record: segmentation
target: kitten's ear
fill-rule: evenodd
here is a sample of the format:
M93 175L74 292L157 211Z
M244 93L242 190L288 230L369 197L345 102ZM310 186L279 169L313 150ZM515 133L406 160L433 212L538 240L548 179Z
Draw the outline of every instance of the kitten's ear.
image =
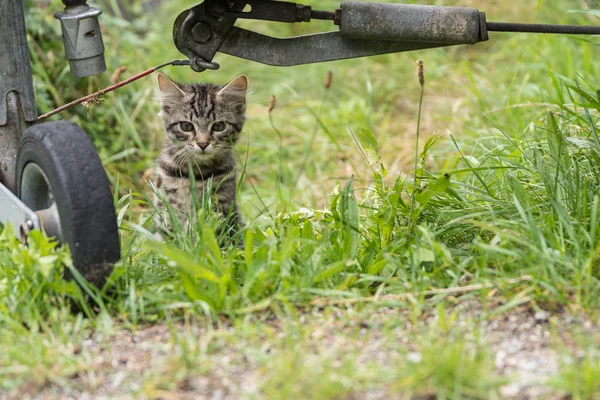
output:
M243 101L245 98L248 86L248 79L246 75L239 75L231 81L217 93L220 96L229 96L241 98Z
M175 105L181 102L183 97L185 94L183 90L174 82L165 75L159 72L157 75L157 79L160 95L161 105L166 106L171 105L171 104Z

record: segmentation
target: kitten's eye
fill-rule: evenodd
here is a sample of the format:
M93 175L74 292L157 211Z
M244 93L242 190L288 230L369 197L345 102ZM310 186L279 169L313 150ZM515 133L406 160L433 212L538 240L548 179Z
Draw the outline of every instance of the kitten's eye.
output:
M225 130L226 128L226 123L222 121L217 121L212 125L211 130L214 132L221 132Z
M182 131L186 132L190 132L194 130L194 125L188 122L180 122L180 127Z

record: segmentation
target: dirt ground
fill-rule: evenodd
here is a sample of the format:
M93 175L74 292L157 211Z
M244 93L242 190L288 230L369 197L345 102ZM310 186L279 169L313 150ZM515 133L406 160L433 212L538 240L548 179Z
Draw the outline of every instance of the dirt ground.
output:
M78 348L73 349L74 354L84 355L89 362L87 373L77 374L62 384L48 384L41 393L24 387L15 398L56 399L121 399L140 398L175 399L229 399L262 398L260 390L264 374L259 371L265 355L275 354L278 350L272 339L249 339L243 336L238 340L233 327L223 327L216 330L181 324L176 326L150 326L134 332L123 330L110 335L93 334ZM545 381L557 372L566 352L575 358L583 355L576 338L582 335L588 339L599 340L596 324L584 317L576 317L565 312L534 311L529 307L523 306L494 317L489 314L484 318L484 310L474 301L461 302L453 311L457 317L454 326L466 332L473 332L472 323L478 321L476 328L492 357L497 377L510 377L510 382L501 387L500 394L505 399L567 399L567 395L553 391L545 385ZM311 324L305 332L310 332L306 340L307 348L352 350L357 352L357 366L372 361L383 367L392 362L395 351L407 353L409 358L420 358L418 349L411 341L411 331L438 323L436 314L424 315L417 322L418 327L409 322L407 312L393 308L381 308L367 317L358 315L351 309L340 308L325 314L317 310L300 317L300 324ZM353 394L349 399L375 399L405 398L396 392L391 394L384 385L379 389ZM289 334L279 320L265 322L276 337L282 338ZM186 352L203 361L184 368ZM400 322L391 330L383 330L394 319Z

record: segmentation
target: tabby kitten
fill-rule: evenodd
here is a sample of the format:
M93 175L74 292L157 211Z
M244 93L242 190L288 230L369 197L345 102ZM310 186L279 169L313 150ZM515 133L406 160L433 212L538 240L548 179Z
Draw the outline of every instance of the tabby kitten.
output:
M193 191L197 191L197 198L202 199L207 187L208 181L212 179L212 195L215 200L217 210L226 217L229 233L234 233L241 224L241 218L236 201L236 164L232 148L239 138L245 119L247 80L246 75L240 75L224 86L208 84L193 84L189 85L176 83L160 72L157 76L161 108L159 114L164 126L166 137L164 148L156 160L157 186L174 211L185 221L192 209ZM170 227L170 218L165 204L156 195L155 204L158 211L154 219L155 228L164 232ZM191 188L190 173L195 176L195 186Z

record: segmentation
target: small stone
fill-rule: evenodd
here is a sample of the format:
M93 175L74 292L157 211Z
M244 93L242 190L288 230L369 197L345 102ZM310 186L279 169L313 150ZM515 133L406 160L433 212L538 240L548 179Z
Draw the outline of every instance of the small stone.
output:
M421 354L418 352L409 352L407 356L407 358L410 362L414 363L418 363L421 362L422 358Z
M507 355L506 351L502 350L499 350L496 354L495 361L495 365L498 370L504 369L506 357Z
M539 323L548 321L548 313L544 311L537 311L534 316L535 321Z
M503 398L505 398L516 397L519 393L521 389L520 385L516 384L510 384L504 386L500 388L500 393Z

